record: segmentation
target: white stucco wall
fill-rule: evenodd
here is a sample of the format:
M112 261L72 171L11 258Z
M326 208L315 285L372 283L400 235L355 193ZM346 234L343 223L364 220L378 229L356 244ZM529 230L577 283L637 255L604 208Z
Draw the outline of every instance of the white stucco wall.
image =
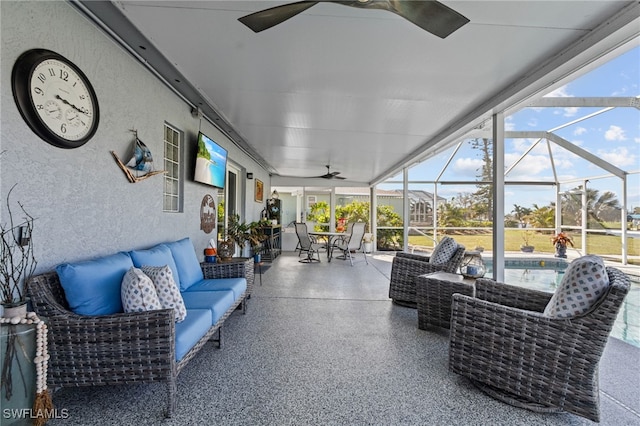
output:
M205 194L216 194L218 190L192 181L197 131L201 129L229 151L230 160L243 167L265 183L265 194L271 193L268 173L249 158L211 124L192 117L191 108L127 53L65 2L22 1L18 2L1 1L0 5L1 75L1 115L0 159L1 221L7 222L5 199L10 188L17 183L12 195L12 210L17 211L17 201L22 202L29 213L36 218L33 239L39 272L50 270L60 262L86 259L118 251L151 246L160 242L191 236L199 256L213 234L206 234L200 230L200 203ZM79 66L92 82L99 101L100 121L98 131L90 141L80 148L68 150L52 146L35 135L20 116L13 98L11 87L11 70L20 53L33 48L45 48L63 55ZM163 169L163 126L165 122L184 132L184 213L163 213L162 208L163 176L155 176L136 184L129 183L110 154L111 149L126 161L132 140L130 129L136 129L139 137L152 151L157 169ZM264 205L254 202L253 181L248 181L249 186L244 192L246 220L257 220Z

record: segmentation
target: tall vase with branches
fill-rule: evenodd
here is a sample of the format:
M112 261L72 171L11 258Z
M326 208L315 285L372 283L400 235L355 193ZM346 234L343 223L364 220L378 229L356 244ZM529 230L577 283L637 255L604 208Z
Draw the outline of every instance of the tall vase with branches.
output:
M22 219L16 219L10 201L15 185L9 191L6 198L6 209L8 221L0 223L0 299L4 312L0 322L6 329L2 331L2 403L16 408L14 404L29 403L38 417L35 424L40 426L46 422L46 412L53 407L46 383L47 357L47 326L32 312L27 314L26 309L27 300L25 284L34 273L37 263L34 256L32 237L34 226L34 219L25 209L22 203L17 203L23 215ZM23 392L14 395L14 391ZM19 397L12 401L13 396Z

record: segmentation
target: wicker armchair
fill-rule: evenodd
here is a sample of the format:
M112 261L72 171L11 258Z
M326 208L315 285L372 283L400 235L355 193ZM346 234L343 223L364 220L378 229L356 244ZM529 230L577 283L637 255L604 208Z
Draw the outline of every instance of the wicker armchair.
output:
M482 390L494 397L515 406L541 412L569 412L597 422L600 418L599 397L598 365L623 300L630 288L629 278L617 269L606 267L610 282L608 290L587 313L573 318L550 318L541 314L553 294L511 286L484 279L476 280L476 298L457 294L453 295L450 340L449 369L471 379Z
M465 246L459 246L455 253L449 262L443 265L437 265L429 263L429 257L425 256L401 252L397 253L393 260L390 281L389 297L397 304L414 308L416 307L416 288L415 277L420 275L443 271L444 272L456 273L462 261L465 251Z
M175 359L175 333L174 310L169 309L98 316L77 315L71 311L56 272L50 272L31 277L26 286L35 312L46 320L48 327L48 351L50 355L47 383L52 387L91 386L167 382L167 400L166 416L170 418L176 406L176 378L183 368L210 339L222 344L220 330L223 323L236 308L245 302L246 291L232 306L209 330L179 362ZM227 267L207 270L207 278L245 277L245 263L238 263Z

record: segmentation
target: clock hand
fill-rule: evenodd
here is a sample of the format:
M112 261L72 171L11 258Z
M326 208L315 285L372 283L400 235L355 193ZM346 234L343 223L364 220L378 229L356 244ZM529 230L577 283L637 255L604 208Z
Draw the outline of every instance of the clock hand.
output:
M55 97L60 100L64 103L68 105L77 111L86 115L88 115L88 113L77 107L61 97L57 94L56 93Z

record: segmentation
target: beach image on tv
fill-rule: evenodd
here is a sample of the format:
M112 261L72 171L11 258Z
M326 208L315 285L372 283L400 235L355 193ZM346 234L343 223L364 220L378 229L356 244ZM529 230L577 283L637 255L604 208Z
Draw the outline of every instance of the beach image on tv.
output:
M196 159L196 163L194 180L220 188L224 188L226 168L227 151L205 135L200 133L198 139L198 149Z

